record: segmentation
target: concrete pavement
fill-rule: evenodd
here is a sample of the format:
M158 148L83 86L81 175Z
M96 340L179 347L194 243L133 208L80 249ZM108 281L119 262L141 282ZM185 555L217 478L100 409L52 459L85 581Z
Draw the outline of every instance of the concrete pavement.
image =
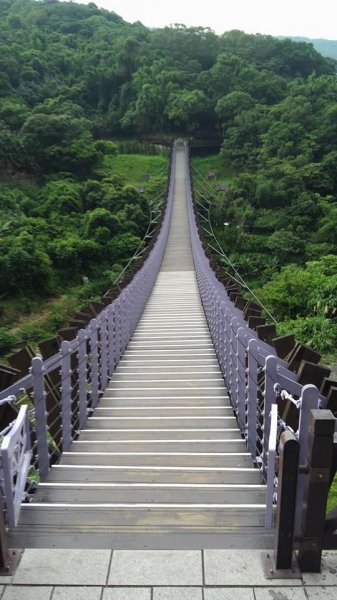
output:
M0 600L324 600L337 600L337 552L323 552L322 574L302 574L301 579L284 579L266 580L262 565L262 552L258 550L191 550L185 551L155 550L95 550L25 549L15 575L11 577L0 577Z

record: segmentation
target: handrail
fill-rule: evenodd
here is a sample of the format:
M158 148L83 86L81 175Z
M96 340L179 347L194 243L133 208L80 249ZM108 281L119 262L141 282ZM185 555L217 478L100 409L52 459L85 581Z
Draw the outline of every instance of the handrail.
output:
M260 471L268 489L265 525L271 528L273 524L274 504L277 497L277 477L276 468L278 442L275 449L269 435L275 436L275 416L273 405L278 404L274 389L275 385L300 398L297 420L297 427L300 444L300 461L305 457L308 440L308 421L310 409L325 406L325 398L319 394L317 388L311 385L303 386L296 381L296 375L288 370L287 362L277 357L275 349L258 338L256 332L249 327L241 312L231 301L224 287L217 279L204 252L199 235L193 200L192 189L190 178L188 148L185 144L186 185L190 233L193 257L201 298L218 359L230 396L230 400L240 428L256 466ZM301 503L303 496L303 479L299 475L297 493L297 512L302 510ZM278 418L277 425L277 441L283 428L282 419Z
M38 356L33 358L30 371L26 376L0 392L0 401L9 402L15 409L22 402L27 405L21 407L18 416L6 433L1 450L1 456L4 486L2 490L8 525L15 526L23 492L28 497L33 493L38 482L45 479L52 464L58 461L63 450L67 450L82 428L88 416L97 405L137 325L153 287L165 252L171 219L174 187L176 149L174 144L172 155L166 206L158 235L155 242L142 266L114 300L82 329L73 340L63 342L60 349L56 354L45 360ZM20 476L13 477L14 456L18 444L26 447L20 465ZM32 441L31 449L28 443L28 439ZM27 433L30 424L31 434ZM13 395L17 401L13 403Z

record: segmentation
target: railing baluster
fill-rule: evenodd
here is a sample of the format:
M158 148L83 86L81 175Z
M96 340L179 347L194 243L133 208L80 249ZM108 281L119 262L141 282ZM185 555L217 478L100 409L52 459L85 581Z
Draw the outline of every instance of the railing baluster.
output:
M37 446L38 464L40 479L43 482L47 476L49 469L49 459L48 436L47 418L44 383L44 367L42 359L39 357L34 357L32 361L31 370L33 382L33 395L35 412L36 428L36 438Z
M78 374L79 396L79 430L83 429L88 415L87 390L87 335L85 330L81 329L78 333Z
M266 358L264 371L265 371L264 407L263 426L262 451L263 474L265 481L267 478L268 450L270 433L271 413L272 404L275 403L275 395L274 388L277 378L277 358L272 355Z
M101 388L103 392L107 388L108 380L108 364L107 333L107 311L104 311L101 317L100 335L101 337Z
M246 428L246 416L245 412L246 394L245 386L246 374L246 331L244 328L240 327L237 332L237 361L236 384L236 392L238 411L238 423L242 432L245 432Z
M91 374L91 389L92 405L94 409L97 406L99 398L99 376L98 353L98 324L97 319L93 319L90 324L90 352Z
M258 351L258 341L253 339L248 343L248 365L247 402L247 438L248 448L251 453L253 460L256 460L257 456L257 396L258 392L257 377L257 373L258 365L256 356Z
M267 478L267 499L266 504L265 525L266 529L272 527L273 521L274 484L275 479L276 457L277 435L278 406L274 402L271 407L271 416L270 431L268 451Z
M69 341L63 341L61 347L61 388L62 410L62 447L63 451L69 450L72 440L72 417L71 402L72 404L71 393L72 389L71 384L71 377L72 373L71 368L71 345Z
M111 378L114 372L115 368L116 353L115 342L115 309L114 305L110 305L108 309L108 346L109 350L108 357L108 369L109 377Z

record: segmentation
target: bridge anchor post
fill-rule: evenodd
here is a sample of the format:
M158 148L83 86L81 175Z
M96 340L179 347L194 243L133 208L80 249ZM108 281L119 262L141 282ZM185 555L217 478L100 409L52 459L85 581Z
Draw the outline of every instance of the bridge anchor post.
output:
M21 558L22 553L22 549L13 549L8 547L8 540L6 528L5 523L3 507L3 501L0 495L0 576L9 576L14 574L17 566Z
M299 566L303 572L320 572L322 551L324 544L324 537L327 501L330 484L330 473L333 451L333 445L335 425L336 420L330 410L315 409L310 411L308 456L307 454L307 471L308 475L306 485L304 490L301 532L298 557Z
M300 578L300 573L294 561L293 547L294 545L294 531L296 500L296 494L299 454L299 443L295 435L291 431L286 431L281 434L279 448L279 464L278 497L276 513L276 526L274 552L263 557L264 572L267 579Z

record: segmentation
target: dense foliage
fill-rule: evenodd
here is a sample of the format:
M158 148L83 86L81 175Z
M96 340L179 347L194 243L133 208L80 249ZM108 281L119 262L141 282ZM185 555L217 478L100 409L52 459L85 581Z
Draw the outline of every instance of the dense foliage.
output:
M222 143L221 162L238 174L227 191L219 193L211 215L223 244L230 249L235 264L261 289L261 294L280 319L309 318L315 305L315 320L324 304L324 311L334 293L332 280L316 283L323 294L307 295L301 306L275 301L275 288L293 276L295 289L298 277L312 287L324 256L331 266L336 253L337 215L337 153L336 148L337 84L334 61L317 54L312 45L234 31L218 36L208 29L180 25L150 31L140 23L128 24L114 13L99 9L92 3L86 5L50 0L0 0L0 311L2 297L52 296L60 287L79 283L82 277L112 279L120 263L134 251L148 223L148 202L157 195L161 181L153 182L143 196L130 186L130 168L124 164L123 176L117 174L113 160L135 137L163 141L181 135ZM112 141L123 138L119 146Z
M318 38L319 39L314 39L303 37L292 37L291 39L297 42L297 41L308 43L312 43L315 49L321 54L326 57L329 57L337 60L337 40L324 39Z

